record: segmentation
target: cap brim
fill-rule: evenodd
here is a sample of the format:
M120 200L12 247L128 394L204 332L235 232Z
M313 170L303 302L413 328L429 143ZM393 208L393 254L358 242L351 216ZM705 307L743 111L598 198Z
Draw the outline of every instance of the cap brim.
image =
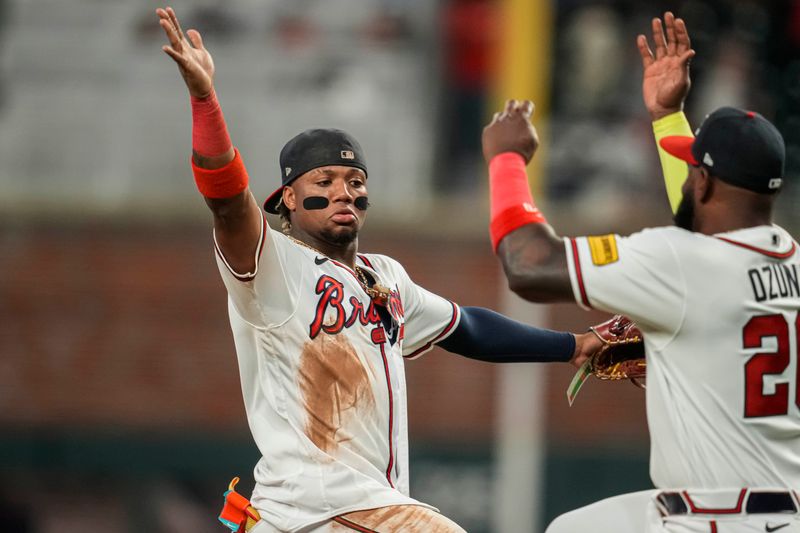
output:
M265 201L263 205L264 210L268 213L273 214L278 214L278 205L280 200L282 196L282 192L285 186L282 185L268 197Z
M699 165L692 153L692 148L695 138L687 136L668 136L661 139L659 143L662 148L671 155L680 159L690 164L695 166Z

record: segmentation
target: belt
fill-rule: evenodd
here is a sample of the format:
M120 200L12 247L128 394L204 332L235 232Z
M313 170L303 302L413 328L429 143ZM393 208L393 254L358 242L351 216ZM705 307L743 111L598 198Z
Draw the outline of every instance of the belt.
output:
M244 525L244 532L248 532L255 527L258 523L258 521L248 516L246 521Z
M677 492L661 492L656 497L656 504L662 516L695 514L738 514L745 513L752 514L775 513L798 513L798 508L790 491L750 491L742 488L736 506L729 508L721 508L713 509L700 507L695 504L687 491Z

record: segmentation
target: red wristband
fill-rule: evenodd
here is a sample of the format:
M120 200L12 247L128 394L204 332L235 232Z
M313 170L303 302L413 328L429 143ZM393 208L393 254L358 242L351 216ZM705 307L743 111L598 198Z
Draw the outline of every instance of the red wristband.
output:
M225 153L231 148L232 144L220 105L217 99L216 94L212 88L211 94L202 98L191 96L192 118L192 146L194 151L202 156L211 157L217 156Z
M524 158L516 152L506 152L493 157L489 164L491 211L490 234L493 248L496 253L500 242L508 234L524 225L532 223L546 223L546 219L535 205L529 187Z
M191 164L194 176L197 187L203 196L216 199L233 197L245 190L248 184L249 178L244 164L237 149L234 148L234 159L226 165L217 169L205 169L197 166L192 158Z

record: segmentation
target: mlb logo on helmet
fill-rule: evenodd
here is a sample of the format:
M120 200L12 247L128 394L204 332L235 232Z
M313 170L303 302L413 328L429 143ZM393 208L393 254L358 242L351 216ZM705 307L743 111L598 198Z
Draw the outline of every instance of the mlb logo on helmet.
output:
M693 165L706 167L712 175L732 185L763 194L775 193L779 190L783 182L785 155L785 146L783 138L775 126L759 114L730 107L722 107L709 114L698 129L695 137L671 136L663 138L660 143L661 147L669 153Z

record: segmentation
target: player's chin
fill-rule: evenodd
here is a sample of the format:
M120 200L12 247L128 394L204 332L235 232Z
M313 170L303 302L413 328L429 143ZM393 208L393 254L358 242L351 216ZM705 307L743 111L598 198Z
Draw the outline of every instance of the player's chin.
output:
M359 224L355 223L351 224L337 224L327 228L322 231L322 237L328 242L335 245L346 245L351 243L356 240L359 230Z

